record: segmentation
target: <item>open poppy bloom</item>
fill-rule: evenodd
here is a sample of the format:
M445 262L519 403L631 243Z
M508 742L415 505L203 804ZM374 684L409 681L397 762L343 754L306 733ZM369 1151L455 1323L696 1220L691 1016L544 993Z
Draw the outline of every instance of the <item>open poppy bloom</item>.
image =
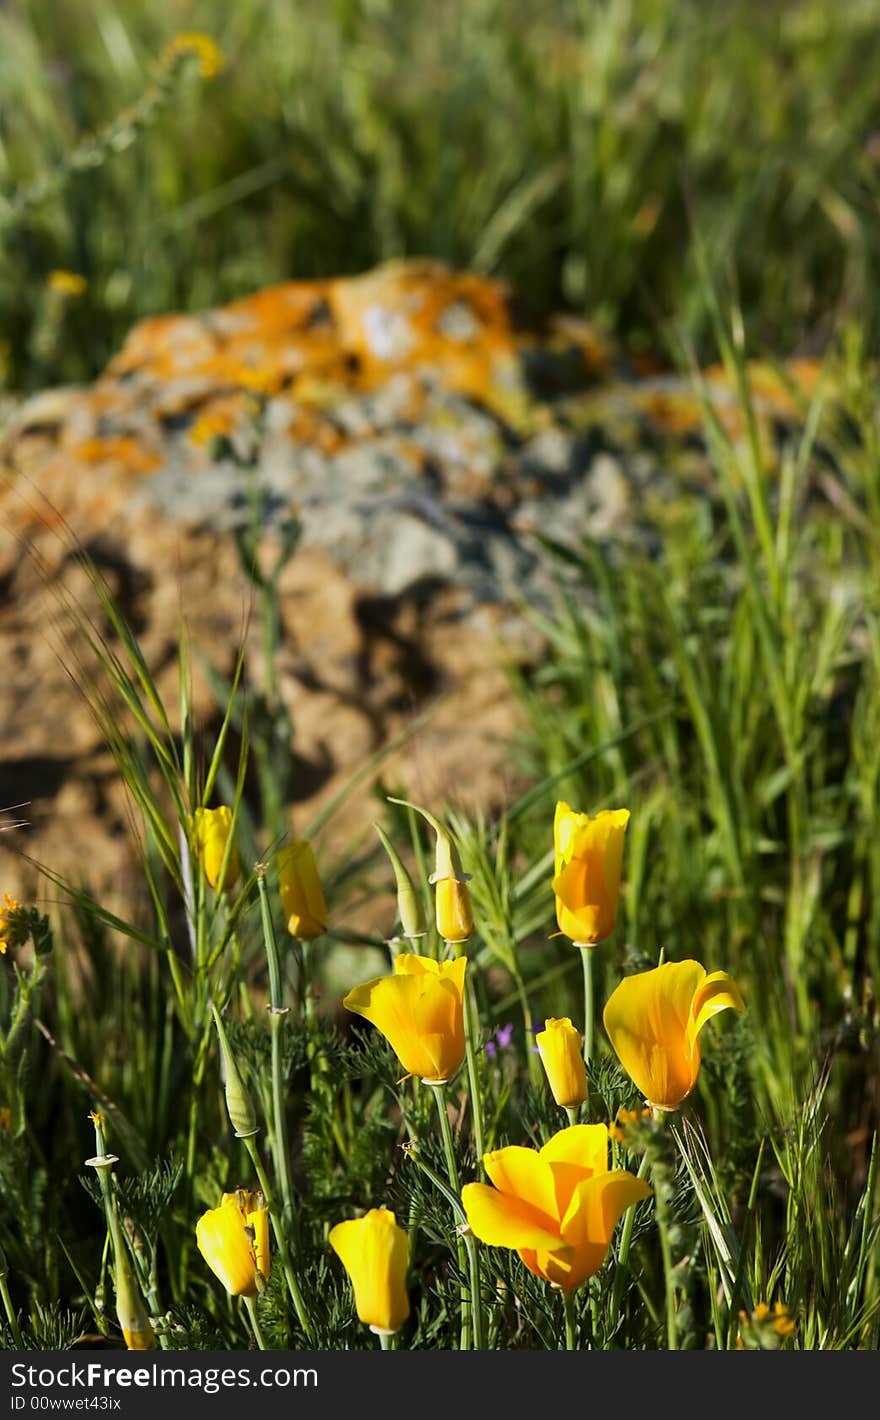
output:
M268 1210L261 1192L251 1192L241 1189L234 1193L224 1193L219 1207L209 1210L199 1218L196 1228L197 1245L206 1262L231 1295L253 1297L264 1288L270 1267Z
M404 1229L397 1225L394 1213L386 1209L371 1209L363 1217L338 1223L329 1233L329 1243L343 1263L353 1286L358 1318L377 1333L391 1334L397 1331L407 1319L410 1309L406 1286L408 1262L408 1237Z
M451 962L443 962L410 953L399 953L394 964L394 975L375 978L353 989L343 1000L345 1008L362 1016L376 1026L390 1043L407 1073L433 1083L444 1083L461 1065L465 1052L463 997L467 959L463 956Z
M701 1063L699 1034L710 1017L725 1009L746 1010L739 989L725 971L709 972L694 959L678 962L667 962L652 970L623 978L607 1002L603 1013L604 1026L621 1063L646 1100L655 1107L669 1110L677 1108L696 1086Z
M514 1145L485 1154L482 1162L493 1186L477 1183L466 1184L461 1195L470 1228L477 1238L490 1245L515 1249L528 1270L566 1291L572 1291L597 1272L605 1261L615 1226L625 1210L653 1193L646 1182L625 1171L608 1169L609 1130L605 1124L571 1126L558 1132L539 1150Z
M556 803L554 822L554 876L552 885L556 901L557 920L560 931L574 942L585 945L594 944L610 935L616 924L625 831L630 815L627 809L603 810L593 819L586 813L574 812L564 800Z

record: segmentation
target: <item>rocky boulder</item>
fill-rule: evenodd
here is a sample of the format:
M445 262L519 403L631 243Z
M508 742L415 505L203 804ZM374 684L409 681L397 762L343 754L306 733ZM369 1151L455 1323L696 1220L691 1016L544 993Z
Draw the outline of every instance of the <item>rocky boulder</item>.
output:
M278 584L284 637L280 688L292 720L300 772L290 813L294 832L360 765L432 703L437 708L385 770L422 802L492 805L513 793L508 742L519 723L504 664L540 654L527 609L552 605L554 577L536 534L576 543L584 536L643 536L653 504L686 490L710 496L713 474L699 439L701 405L685 380L629 368L584 320L528 314L502 284L428 262L392 263L361 277L283 284L202 315L164 316L142 322L93 386L50 390L9 410L0 445L2 519L0 633L5 669L0 692L5 735L0 757L0 805L22 804L27 827L4 835L3 890L33 891L34 880L18 849L104 892L123 893L133 874L126 800L78 683L83 672L59 614L66 602L92 609L92 591L76 556L81 548L97 563L134 630L170 707L177 702L177 647L183 627L219 671L228 675L243 634L252 671L259 673L260 642L247 622L253 587L244 575L236 535L257 521L268 558L295 517L302 537ZM767 426L791 416L818 372L803 361L782 375L754 370L755 404ZM738 407L719 370L706 377L721 416L737 434ZM345 815L345 832L371 811L367 785ZM204 682L195 709L207 722L217 709Z

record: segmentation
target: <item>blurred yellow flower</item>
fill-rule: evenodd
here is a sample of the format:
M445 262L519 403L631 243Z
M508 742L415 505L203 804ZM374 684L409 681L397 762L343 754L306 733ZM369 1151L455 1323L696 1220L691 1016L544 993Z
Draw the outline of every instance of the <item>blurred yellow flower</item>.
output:
M397 1225L394 1213L386 1209L371 1209L363 1217L338 1223L329 1233L329 1243L341 1260L351 1280L359 1319L377 1333L391 1334L397 1331L407 1319L410 1309L406 1286L408 1262L408 1237L406 1231Z
M394 975L375 978L353 989L344 999L343 1007L370 1020L388 1040L408 1075L415 1075L428 1082L441 1083L449 1079L461 1065L465 1052L463 998L467 960L464 956L450 962L443 962L409 953L399 953L394 964Z
M779 1349L783 1341L796 1334L797 1326L790 1314L789 1308L782 1302L775 1302L772 1311L766 1302L760 1302L750 1314L744 1310L739 1311L740 1333L737 1343L737 1349L765 1350L774 1350Z
M213 888L223 891L231 889L238 879L240 868L238 854L234 839L230 839L233 822L232 812L228 806L223 805L215 809L197 808L194 815L194 844L196 853L208 881Z
M171 62L179 56L192 55L198 59L200 76L206 80L214 77L222 70L224 62L223 53L213 38L201 32L179 32L168 44L163 53L163 59L166 64Z
M264 1289L270 1270L269 1235L269 1219L262 1192L250 1192L239 1188L235 1193L224 1193L219 1207L206 1211L196 1224L197 1246L206 1262L231 1295L252 1297Z
M298 840L283 847L278 854L279 887L289 934L301 939L310 940L322 935L327 930L328 914L325 899L311 843L307 840Z
M586 813L574 812L564 800L556 803L554 822L554 876L552 885L556 900L557 921L560 931L577 944L593 944L607 937L613 930L616 922L625 832L630 815L627 809L603 810L593 819Z
M88 281L83 275L62 269L57 269L50 272L48 279L48 289L54 294L71 298L75 298L84 294L88 286Z
M2 1106L0 1109L0 1132L4 1132L11 1133L13 1121L12 1112L8 1106Z
M657 968L624 978L607 1001L603 1016L605 1028L621 1063L648 1103L662 1109L676 1109L695 1087L701 1064L699 1035L706 1022L719 1011L731 1008L743 1013L746 1009L737 985L725 971L710 973L694 959L680 962L667 962Z
M586 1100L588 1091L585 1065L582 1053L582 1039L569 1018L550 1018L545 1021L544 1029L536 1035L535 1040L556 1104L563 1108L574 1108Z
M13 914L21 911L21 905L8 893L4 893L3 903L0 907L0 955L5 955L10 946L10 929L11 925L10 918Z
M462 1189L462 1200L471 1230L483 1243L515 1249L528 1270L566 1291L572 1291L597 1272L605 1260L616 1224L625 1210L653 1193L646 1182L625 1171L608 1169L608 1128L605 1124L571 1126L558 1132L539 1150L514 1145L484 1155L483 1163L492 1186L473 1182Z

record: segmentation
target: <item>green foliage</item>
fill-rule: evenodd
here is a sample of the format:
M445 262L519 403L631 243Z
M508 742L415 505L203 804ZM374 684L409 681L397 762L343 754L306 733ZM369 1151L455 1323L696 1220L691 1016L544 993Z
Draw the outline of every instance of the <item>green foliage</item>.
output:
M100 370L136 318L169 310L203 308L275 281L361 271L387 258L425 254L510 280L540 307L564 304L595 317L636 348L655 348L658 324L680 321L705 351L711 346L710 321L698 274L701 242L713 281L738 290L750 335L761 347L787 352L845 313L857 314L875 339L878 318L875 224L878 189L878 34L871 0L807 1L758 9L749 1L612 0L588 7L557 0L513 6L500 0L453 0L426 26L418 8L399 0L386 4L245 0L232 11L218 0L200 3L197 20L225 52L223 72L203 81L194 62L177 71L153 104L157 60L182 19L173 0L44 5L23 0L0 21L0 79L6 99L0 150L0 217L23 191L42 194L7 224L0 280L0 323L10 338L7 360L14 385L79 380ZM56 267L87 278L84 294L58 299L46 284ZM104 145L83 138L104 131L114 136Z

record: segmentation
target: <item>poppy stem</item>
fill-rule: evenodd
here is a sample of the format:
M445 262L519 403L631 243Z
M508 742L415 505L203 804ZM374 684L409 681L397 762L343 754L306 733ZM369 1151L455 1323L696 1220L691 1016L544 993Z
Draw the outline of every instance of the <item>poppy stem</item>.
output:
M23 1343L16 1313L14 1309L7 1282L7 1274L4 1261L4 1269L0 1274L0 1293L15 1348L19 1350L23 1350Z
M279 1218L278 1208L273 1196L260 1154L253 1137L247 1137L244 1142L254 1167L271 1218L276 1244L292 1301L300 1324L307 1340L311 1343L313 1339L312 1332L304 1302L295 1274L287 1242L286 1230L283 1217Z
M578 1350L577 1333L573 1291L563 1290L562 1294L565 1323L565 1350Z
M479 1259L475 1239L469 1231L463 1235L456 1229L456 1248L460 1272L465 1272L465 1249L468 1255L468 1267L470 1282L470 1318L467 1317L467 1287L462 1288L462 1349L467 1349L466 1342L471 1322L473 1333L473 1349L483 1349ZM437 1105L450 1185L457 1199L461 1191L450 1123L447 1108L444 1084L431 1084Z
M485 1150L485 1136L482 1099L480 1092L477 1053L478 1016L472 982L469 978L464 981L463 999L466 1057L474 1143L479 1169L482 1174L483 1167L482 1161Z
M265 1351L267 1347L259 1324L256 1301L256 1297L243 1297L248 1312L251 1325L258 1348Z
M258 871L257 879L260 901L262 927L268 967L270 992L271 1073L272 1081L274 1158L276 1173L280 1179L286 1224L293 1217L293 1192L285 1100L281 1032L285 1017L279 956L264 874Z
M593 971L593 947L582 943L577 943L582 959L584 987L584 1062L588 1065L593 1053L594 1035L594 994Z
M614 1278L610 1307L610 1315L613 1323L619 1313L624 1283L628 1268L628 1259L636 1212L635 1208L628 1208L623 1220L616 1268ZM648 1155L646 1151L642 1156L636 1177L643 1180L648 1170Z

